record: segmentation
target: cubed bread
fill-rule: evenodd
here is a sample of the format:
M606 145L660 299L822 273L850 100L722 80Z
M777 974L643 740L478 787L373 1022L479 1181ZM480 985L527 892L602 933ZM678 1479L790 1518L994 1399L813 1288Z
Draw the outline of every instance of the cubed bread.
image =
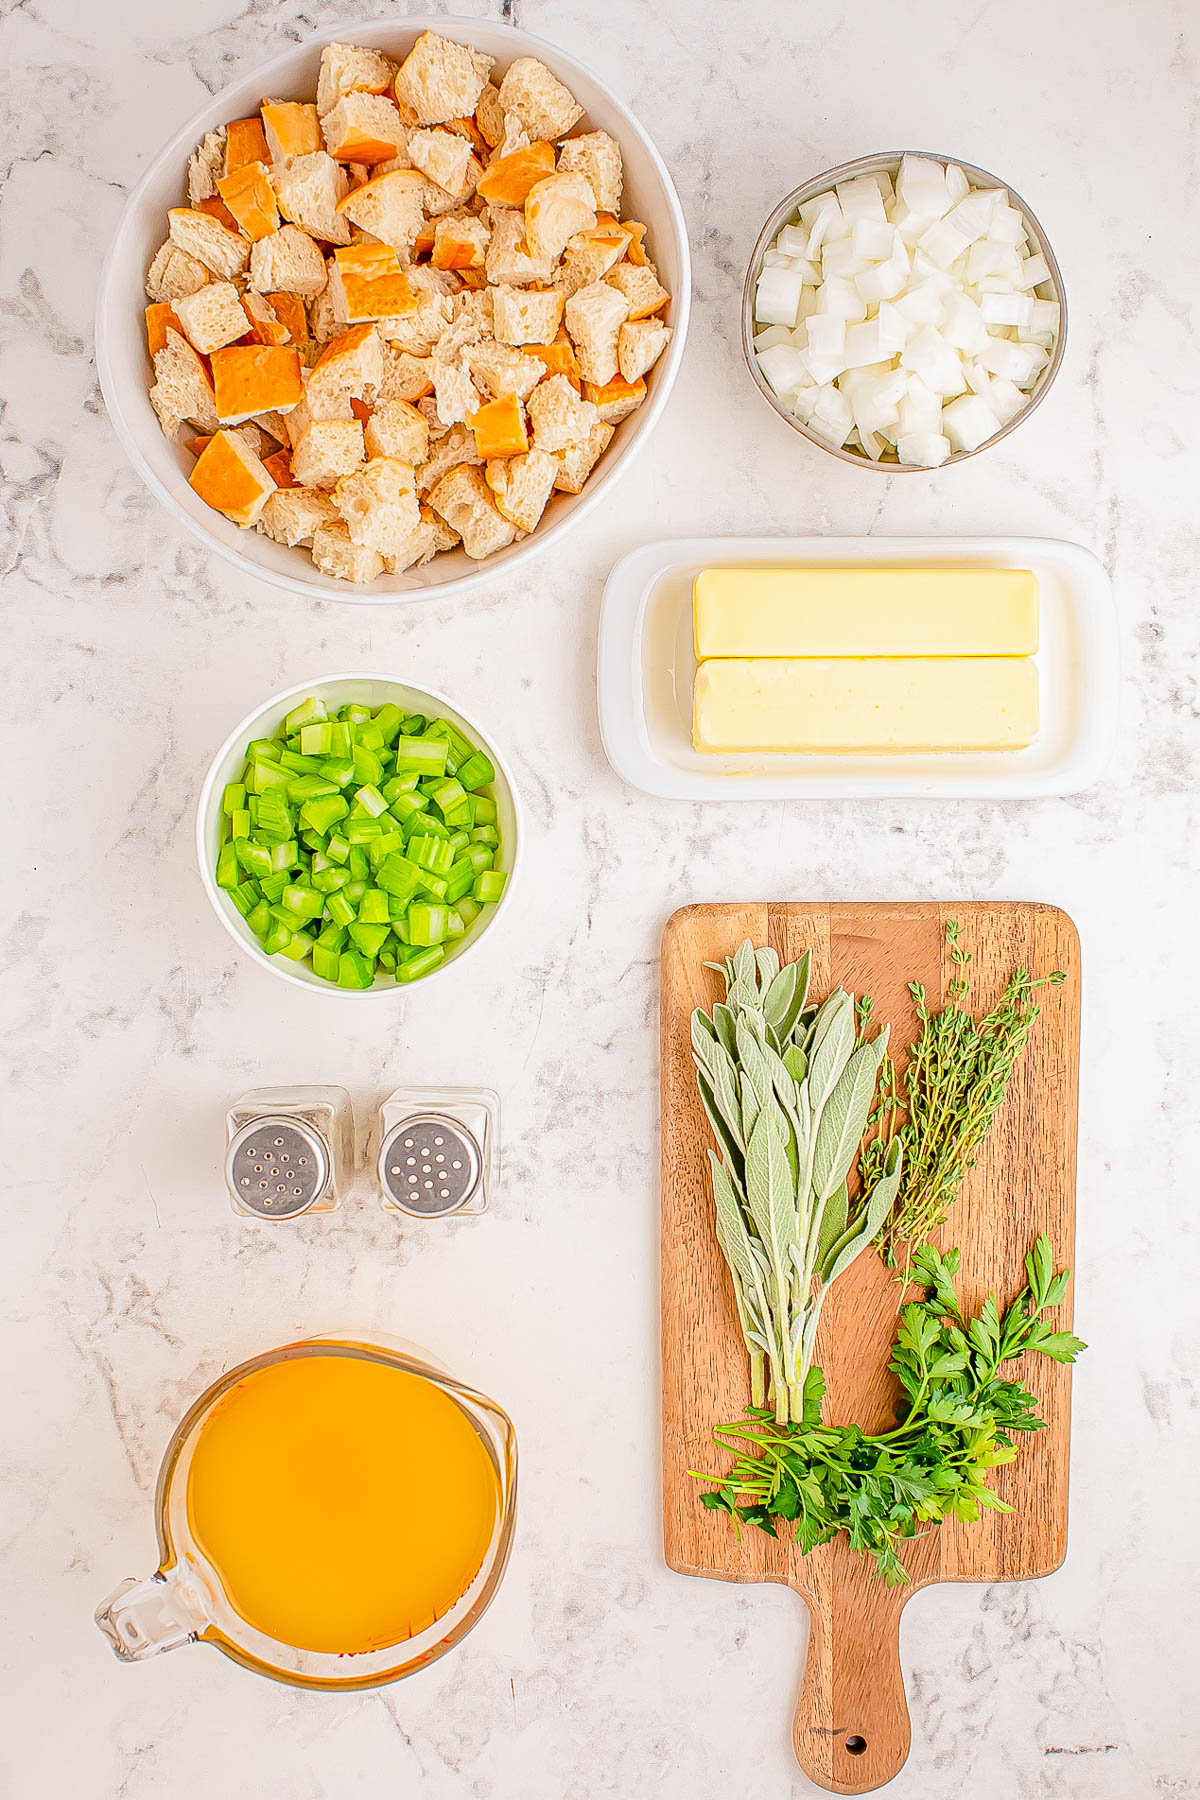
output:
M364 439L362 422L352 419L314 420L292 448L292 468L297 481L306 486L329 489L343 476L348 475L364 461Z
M235 286L227 282L213 282L176 302L175 310L182 328L193 348L204 356L245 336L248 327L246 314Z
M394 158L407 141L408 133L395 106L390 99L378 94L353 92L344 96L321 120L325 146L331 155L340 161L371 165Z
M617 264L604 278L605 282L624 297L627 303L629 319L635 321L647 318L662 308L670 299L669 292L658 280L652 265L645 263L640 266L627 261Z
M183 421L190 421L203 432L215 432L219 423L213 389L203 361L182 334L167 326L163 347L153 356L155 382L150 391L150 399L165 435L173 441Z
M415 472L418 493L429 493L451 469L461 464L478 465L479 459L475 448L473 435L465 424L455 424L435 440L431 434L430 454L425 463L418 466Z
M260 459L238 435L219 429L201 452L188 478L189 483L206 503L243 528L253 526L261 514L268 498L276 489L276 484Z
M384 363L381 340L371 324L359 324L343 332L328 343L306 379L307 398L314 417L346 416L334 407L347 406L350 400L373 401L383 383Z
M214 351L210 360L218 418L223 425L235 424L268 410L284 414L303 400L305 393L298 351L292 346L234 345Z
M498 285L493 292L494 333L498 342L512 346L528 344L550 344L554 339L564 315L563 293L555 288L519 288Z
M326 286L327 274L324 258L312 239L295 225L286 224L277 232L256 242L250 249L250 285L259 292L280 290L315 298Z
M384 563L377 551L353 541L344 522L340 519L320 526L313 533L310 552L314 564L324 574L360 585L370 582L383 572Z
M161 349L165 347L167 329L170 328L182 334L183 328L173 308L166 302L151 304L145 308L145 322L148 352L151 358Z
M467 421L474 435L477 453L482 460L520 456L529 450L529 438L522 404L515 394L508 394L487 403L469 416Z
M246 293L240 297L240 305L251 336L255 342L273 346L284 345L291 342L291 334L288 327L280 320L267 298L248 288Z
M463 422L478 408L481 397L473 382L467 362L461 357L450 361L436 354L432 360L432 370L437 417L442 424L447 426Z
M590 284L568 299L565 306L565 326L574 343L583 380L602 386L616 376L619 333L628 313L628 303L623 295L602 281Z
M526 242L534 258L556 260L573 236L596 227L597 216L591 188L585 175L575 172L553 174L534 184L529 191L524 207Z
M478 467L460 464L443 477L429 494L429 504L461 535L464 552L474 560L479 560L512 543L517 530L498 510L482 473Z
M417 236L424 222L424 198L426 179L418 170L402 169L379 174L351 191L339 202L338 211L345 218L376 239L393 248L405 262L409 259Z
M336 315L332 293L327 281L326 287L308 302L308 328L310 336L319 348L345 331L345 325Z
M494 493L497 510L522 532L532 532L539 522L552 492L559 469L557 456L535 448L527 453L489 463L486 480Z
M325 493L301 486L294 486L269 495L258 521L258 528L263 534L288 547L310 544L315 531L323 525L340 521L340 516L331 498Z
M442 546L439 541L439 526L422 516L417 526L405 541L391 554L385 554L383 558L385 568L389 573L398 574L429 561Z
M416 266L410 270L410 282L416 293L416 305L405 314L390 316L379 323L381 337L417 357L428 357L438 343L451 319L451 303L444 294L416 289L415 277L421 272Z
M495 156L489 162L477 186L477 195L492 205L523 208L533 186L555 171L555 153L553 145L541 139L505 156Z
M343 323L356 323L400 316L417 309L418 302L394 249L384 243L364 242L335 250L329 269L329 287L336 317Z
M349 181L345 168L322 150L301 156L284 158L273 166L272 177L279 208L285 218L311 235L334 245L348 245L351 240L349 221L339 209L339 203L348 193Z
M421 508L422 523L430 527L436 552L441 552L453 549L461 543L461 535L427 504L422 503Z
M583 110L568 90L539 59L526 56L517 58L510 66L500 83L499 102L504 112L517 112L533 139L554 140L565 135L582 116Z
M420 36L398 70L394 84L397 101L405 103L422 125L432 125L473 114L486 84L494 59L457 42L428 31Z
M581 399L564 375L548 376L534 388L527 402L528 413L532 424L535 447L551 452L563 450L586 441L600 420L595 406Z
M333 490L333 498L354 542L378 551L382 555L398 555L406 540L421 523L412 465L395 458L375 458L339 480Z
M523 402L543 375L545 367L522 351L487 338L479 344L468 348L464 354L475 384L492 399L511 393Z
M241 232L253 242L274 233L278 229L280 221L275 192L264 163L254 162L243 165L218 183L219 195Z
M256 162L269 164L271 160L261 114L229 122L225 129L225 146L223 176L229 177L246 165Z
M265 101L262 107L261 115L271 163L287 157L311 154L323 148L319 115L315 104Z
M385 340L382 345L383 359L383 374L376 397L380 403L394 399L412 403L433 392L432 367L431 358L416 356L402 349L393 342Z
M217 193L217 182L225 170L225 133L219 131L207 133L189 160L187 172L187 187L190 204L197 208L203 200L210 198Z
M407 141L407 152L413 165L447 193L457 198L461 197L466 187L468 167L472 156L471 143L456 132L429 128L414 131Z
M204 265L169 241L162 245L150 264L146 279L146 294L151 301L168 304L196 291L211 279L210 273Z
M436 220L431 260L434 267L445 269L480 269L484 266L490 231L483 219L472 215L462 216L458 214Z
M536 283L550 283L554 270L553 258L532 255L526 239L524 213L519 210L507 208L490 211L491 236L485 256L485 270L488 283L521 286Z
M623 185L623 162L619 144L610 134L597 129L566 140L560 145L558 166L560 171L579 171L588 179L598 210L616 214L619 209Z
M610 227L599 222L593 229L577 234L568 242L554 280L568 296L599 280L620 261L630 240L627 233L619 226Z
M263 454L262 449L258 452L266 469L279 489L291 489L297 485L292 471L290 451L283 447L269 454Z
M598 420L587 438L557 453L558 470L554 485L558 491L574 494L581 492L589 476L614 435L614 427Z
M498 86L489 81L484 85L474 111L477 128L486 145L493 148L500 144L505 132L503 108L500 103Z
M617 373L607 384L598 385L585 380L583 386L584 399L595 405L602 421L615 425L637 408L645 398L646 386L644 379L639 377L633 384L627 382Z
M187 208L173 208L168 211L169 230L172 243L192 257L220 279L229 280L244 270L250 256L250 245L245 239L206 212Z
M621 377L628 382L634 382L652 368L668 345L672 336L671 330L658 319L649 318L626 322L621 327L618 340L618 364Z
M394 79L395 66L383 53L375 49L340 43L331 43L322 50L317 89L317 108L319 115L325 116L346 94L359 91L377 94L388 94Z
M427 422L415 406L403 400L393 399L379 403L364 424L365 449L368 458L385 457L398 459L415 468L427 459L429 447L429 428Z
M307 316L303 299L298 294L280 290L264 292L263 297L270 306L276 317L289 333L286 341L299 344L309 336Z

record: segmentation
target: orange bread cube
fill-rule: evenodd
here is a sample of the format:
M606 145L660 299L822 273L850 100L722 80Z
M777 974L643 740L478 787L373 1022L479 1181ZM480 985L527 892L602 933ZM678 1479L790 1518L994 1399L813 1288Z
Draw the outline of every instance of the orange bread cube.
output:
M524 347L522 353L528 356L535 357L544 365L547 376L562 375L568 379L577 391L581 391L581 375L573 344L565 329L561 329L554 341L548 345L531 345Z
M388 99L380 95L355 91L347 94L323 117L322 126L326 150L338 161L370 165L395 158L404 147L408 134L395 105Z
M393 247L380 243L363 243L335 250L329 273L329 285L335 316L342 323L360 323L415 311L419 303Z
M648 260L644 248L644 240L647 228L645 224L629 219L621 221L621 228L630 235L630 242L627 254L629 262L639 266L646 266Z
M271 162L287 156L310 154L323 148L319 116L315 104L264 102L261 112L263 127Z
M241 298L241 304L249 322L250 336L255 343L273 346L285 345L291 341L291 334L265 297L252 290L248 290Z
M218 416L223 425L238 423L267 411L287 412L305 398L299 354L295 348L257 345L232 345L213 353L211 364Z
M602 386L585 381L583 391L585 400L592 402L598 409L601 421L614 425L631 412L645 399L646 387L645 379L640 377L633 383L627 382L618 374Z
M515 395L508 394L485 405L468 417L467 422L474 433L477 453L481 459L521 455L530 449L522 405Z
M276 488L276 483L258 456L230 431L219 430L201 452L189 477L189 483L205 502L243 528L255 524L269 496Z
M166 332L169 327L182 334L182 327L171 305L164 302L148 305L145 310L145 319L148 347L151 357L166 346Z
M303 341L308 335L307 316L302 298L296 293L279 291L267 293L263 296L279 321L289 333L288 341L295 343Z
M531 188L555 170L555 153L552 145L544 141L538 141L505 156L493 158L480 181L476 191L480 198L492 203L523 208Z
M490 233L483 220L475 217L449 217L438 217L434 223L434 240L431 260L434 268L482 271Z
M271 455L263 459L263 465L272 478L279 490L298 486L292 473L290 452L282 448Z
M235 173L239 168L254 162L268 163L270 159L262 118L258 115L230 122L226 127L225 169L226 178Z
M217 219L230 231L238 231L238 222L223 199L216 194L202 199L198 202L197 210Z
M245 164L218 182L218 192L237 225L253 242L274 233L279 228L280 218L275 196L265 163L254 161Z

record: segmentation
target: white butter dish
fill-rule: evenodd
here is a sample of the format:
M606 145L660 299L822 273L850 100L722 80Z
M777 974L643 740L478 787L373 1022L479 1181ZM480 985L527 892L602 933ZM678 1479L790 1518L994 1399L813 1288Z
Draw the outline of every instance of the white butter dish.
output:
M649 543L615 564L605 586L599 634L598 703L602 739L610 764L629 784L655 796L688 800L914 797L1021 798L1075 793L1099 780L1115 743L1119 689L1119 657L1115 609L1108 574L1092 553L1067 541L1031 538L696 538ZM692 695L696 664L692 634L692 583L701 568L935 567L1031 569L1038 577L1041 609L1038 667L1042 719L1036 742L1022 750L925 754L710 754L697 752L692 745Z

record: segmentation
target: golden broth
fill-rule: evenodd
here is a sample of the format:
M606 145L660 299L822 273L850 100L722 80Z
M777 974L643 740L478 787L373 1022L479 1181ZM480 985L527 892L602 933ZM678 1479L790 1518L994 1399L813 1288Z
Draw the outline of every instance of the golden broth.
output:
M201 1428L188 1471L187 1512L195 1542L219 1576L233 1608L251 1627L301 1650L339 1654L379 1650L417 1634L445 1615L476 1577L492 1539L499 1502L498 1475L477 1430L462 1409L440 1387L420 1376L354 1355L318 1351L266 1366L242 1379L220 1399Z

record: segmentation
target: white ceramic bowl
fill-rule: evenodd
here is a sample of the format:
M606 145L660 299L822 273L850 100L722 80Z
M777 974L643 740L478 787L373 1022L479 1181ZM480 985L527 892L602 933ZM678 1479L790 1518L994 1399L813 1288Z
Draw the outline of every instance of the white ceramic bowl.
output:
M197 808L196 843L199 866L205 890L217 916L240 948L277 977L310 990L359 998L415 991L462 961L495 929L498 919L508 909L522 858L523 822L520 801L511 771L491 740L475 720L440 693L413 685L398 676L351 672L300 683L251 711L230 733L215 756L202 787ZM493 788L501 843L495 866L509 876L502 897L466 935L447 948L445 961L418 982L403 985L381 973L368 989L343 989L315 975L309 966L266 953L226 893L216 885L215 870L220 841L221 799L226 784L239 780L248 743L257 738L273 736L288 712L307 696L320 698L333 708L354 701L374 708L390 701L409 711L445 718L488 755L495 769Z
M308 597L367 603L466 593L549 546L600 500L643 443L663 410L683 355L690 302L690 262L685 221L670 175L646 132L610 89L559 48L508 24L435 15L355 24L348 21L307 37L305 42L244 76L193 117L154 159L126 204L102 274L96 313L96 363L108 411L124 448L144 481L173 517L241 571ZM204 504L187 483L193 458L163 436L147 394L153 378L144 337L144 273L166 234L166 211L184 200L187 157L208 130L257 110L264 96L310 98L315 94L322 45L333 40L376 47L401 60L419 35L428 28L492 55L501 74L518 55L537 55L569 87L586 111L578 129L604 129L621 144L625 173L623 212L646 223L648 248L673 299L664 316L674 329L673 341L647 378L648 397L621 426L580 496L554 495L537 530L521 542L476 564L461 550L440 554L424 569L405 575L385 575L361 587L321 574L303 549L289 549L254 531L240 529Z

